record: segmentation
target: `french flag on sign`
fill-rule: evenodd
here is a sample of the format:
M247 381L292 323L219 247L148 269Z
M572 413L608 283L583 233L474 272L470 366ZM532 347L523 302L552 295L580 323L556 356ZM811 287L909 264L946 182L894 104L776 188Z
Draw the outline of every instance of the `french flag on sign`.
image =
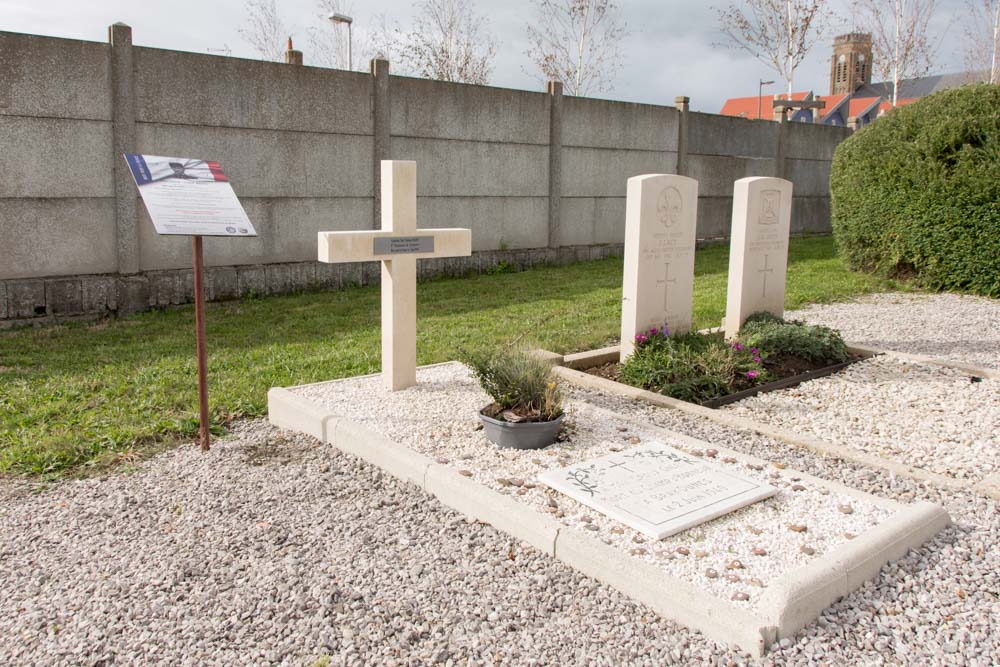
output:
M152 183L172 180L191 181L204 183L217 182L229 182L218 161L134 154L125 153L124 156L137 185L142 186Z

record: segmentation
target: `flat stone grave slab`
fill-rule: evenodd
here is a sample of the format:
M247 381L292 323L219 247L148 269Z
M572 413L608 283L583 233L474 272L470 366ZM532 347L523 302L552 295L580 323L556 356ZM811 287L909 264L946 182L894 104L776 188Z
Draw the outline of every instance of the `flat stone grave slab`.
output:
M577 400L566 401L565 440L540 451L501 449L489 443L479 426L477 411L490 401L464 365L454 362L417 369L417 386L389 393L375 375L269 391L269 419L277 426L308 433L422 488L448 506L499 529L642 602L666 618L703 632L707 637L760 656L771 642L793 635L833 603L876 575L882 566L918 546L950 522L943 509L930 503L903 505L677 433ZM691 456L708 458L722 470L778 489L772 496L658 541L536 481L537 476L614 454L625 453L656 441Z
M652 441L628 450L541 474L538 478L543 483L585 505L654 539L659 540L774 495L778 490L768 484L705 462L701 459L657 441Z

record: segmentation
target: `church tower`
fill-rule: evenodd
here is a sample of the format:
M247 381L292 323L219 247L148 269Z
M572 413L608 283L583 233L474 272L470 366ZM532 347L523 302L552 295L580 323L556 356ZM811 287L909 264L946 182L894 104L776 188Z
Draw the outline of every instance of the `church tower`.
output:
M860 87L871 82L872 52L872 37L870 33L851 33L835 37L831 62L830 95L852 94Z

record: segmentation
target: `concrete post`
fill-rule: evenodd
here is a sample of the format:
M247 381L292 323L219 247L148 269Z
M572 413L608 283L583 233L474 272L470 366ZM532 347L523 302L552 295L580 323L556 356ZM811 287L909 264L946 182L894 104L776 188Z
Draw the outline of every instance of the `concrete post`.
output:
M113 135L112 140L115 193L116 243L119 274L136 274L139 270L137 195L131 175L122 154L136 151L136 132L132 38L131 27L122 23L117 23L109 27L112 100Z
M859 117L849 117L847 121L847 126L853 131L857 131L860 127Z
M559 81L548 81L547 92L549 96L550 124L549 165L549 193L548 248L558 248L560 244L561 207L562 191L562 112L563 84Z
M288 37L287 49L284 55L284 61L286 64L302 66L303 64L303 52L298 50L293 49L292 37Z
M788 124L788 114L786 109L782 108L774 108L775 119L779 124L777 136L777 142L775 158L775 177L780 178L785 178L785 147Z
M679 175L686 175L688 157L689 117L689 110L690 98L686 96L677 96L675 99L675 107L679 113L678 118L677 159L675 173Z
M375 58L370 61L371 74L373 78L373 191L374 198L373 219L373 229L379 229L381 225L381 162L390 158L390 102L389 98L390 68L388 60Z

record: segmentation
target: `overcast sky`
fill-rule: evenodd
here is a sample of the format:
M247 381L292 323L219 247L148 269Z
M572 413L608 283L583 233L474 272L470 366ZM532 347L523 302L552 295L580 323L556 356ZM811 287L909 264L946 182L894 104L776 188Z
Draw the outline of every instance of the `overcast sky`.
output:
M725 98L756 95L758 79L779 79L775 73L746 54L724 47L714 7L723 4L690 0L622 0L622 12L630 33L623 46L624 68L617 74L614 89L599 96L613 99L671 105L676 95L689 95L695 110L718 113ZM0 0L0 30L106 42L107 26L120 20L132 26L136 45L198 52L228 48L235 57L257 57L238 31L246 22L245 0L177 0L165 1L107 0ZM500 43L491 85L541 91L542 86L524 69L530 66L526 56L525 24L533 17L531 0L506 0L502 2L474 1L479 11L488 17L489 27ZM956 24L965 0L939 0L934 23L935 38L942 40L936 73L962 70L961 31ZM307 27L320 24L316 0L277 0L282 19L309 63ZM359 36L380 12L405 27L413 14L412 3L403 0L347 1ZM813 90L819 94L828 94L830 38L813 48L808 60L797 70L795 90ZM848 0L833 0L836 7L846 18ZM780 80L769 92L782 91Z

